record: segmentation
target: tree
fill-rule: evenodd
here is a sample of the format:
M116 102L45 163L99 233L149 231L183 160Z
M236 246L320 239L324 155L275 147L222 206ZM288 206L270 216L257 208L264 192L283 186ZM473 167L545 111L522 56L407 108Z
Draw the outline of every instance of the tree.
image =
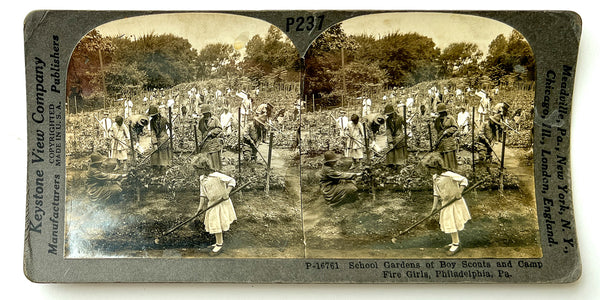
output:
M525 39L518 31L513 30L508 40L504 35L497 36L490 44L487 57L485 59L486 73L497 85L502 81L502 77L507 76L519 77L530 81L535 80L535 62L532 50Z
M488 50L488 55L486 59L491 64L494 59L498 58L506 52L508 44L508 42L506 38L503 34L499 34L490 44Z
M508 49L507 53L512 57L513 64L513 71L517 73L523 73L527 79L531 81L535 80L535 62L532 49L529 44L524 37L517 30L513 30L510 37L508 41Z
M261 80L263 76L270 76L270 78L279 78L285 81L290 81L298 79L295 73L300 69L300 62L297 51L289 38L283 35L280 29L274 26L269 27L266 38L264 40L257 34L249 40L246 46L246 56L243 63L244 69L251 70L249 77L253 79L257 85ZM277 71L277 75L271 74Z
M317 38L313 43L307 52L307 56L317 56L323 53L331 52L341 50L342 48L348 50L353 50L357 49L358 45L355 40L347 36L341 27L341 22L330 27Z
M386 76L385 71L381 70L376 64L372 63L370 64L359 61L353 61L335 72L332 77L332 82L334 86L334 95L340 96L342 91L345 89L349 97L359 97L364 95L370 91L373 86L383 86L386 82ZM343 85L345 82L345 87Z
M508 42L505 36L502 34L496 37L490 44L488 48L488 55L485 61L486 73L495 83L499 83L502 77L508 74L512 71L513 67L510 57L507 53L508 47Z
M288 73L287 69L284 67L278 67L274 69L273 68L272 72L267 75L264 76L266 80L269 84L275 84L283 82L286 80Z
M375 46L380 49L378 56L379 66L388 73L389 84L393 86L409 86L424 81L436 79L436 62L439 58L440 52L431 38L415 33L402 34L398 33L391 33L378 40Z
M342 69L342 58L346 62L346 56L350 57L352 51L356 50L358 46L357 42L345 34L340 24L336 24L323 33L316 39L308 50L305 56L305 94L316 94L317 98L327 95L341 95L339 92L333 93L335 87L332 80L338 70Z
M473 76L478 70L479 61L484 54L479 50L477 45L473 43L463 42L458 43L453 43L448 46L441 52L440 58L441 73L445 76L458 77Z
M377 45L377 40L371 35L364 35L352 36L352 37L357 44L356 50L351 53L351 56L356 60L364 61L368 63L377 62L383 56L380 49Z
M216 43L205 46L199 53L197 61L198 69L198 78L205 78L226 77L237 72L236 65L240 55L234 48L232 45L221 43Z
M164 34L158 35L152 33L137 37L121 37L113 38L112 42L117 46L114 52L114 60L123 66L128 65L135 65L146 77L144 89L159 88L166 88L171 87L180 83L187 82L194 79L196 71L195 62L197 59L197 54L196 50L192 48L188 40L171 34Z
M72 53L68 68L67 79L67 86L68 96L70 97L72 92L82 96L88 96L95 92L103 91L101 65L101 60L104 67L112 61L113 52L115 48L109 39L102 36L98 31L94 29L84 36L77 45Z
M147 83L146 74L135 64L123 64L121 61L116 63L113 63L103 70L107 92L110 95L117 96L122 95L128 91L133 89L136 90L141 90Z

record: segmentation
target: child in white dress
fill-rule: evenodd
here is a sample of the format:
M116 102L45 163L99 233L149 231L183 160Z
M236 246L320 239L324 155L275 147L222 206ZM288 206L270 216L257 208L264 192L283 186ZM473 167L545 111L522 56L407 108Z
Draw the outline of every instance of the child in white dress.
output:
M223 239L223 232L229 230L231 223L237 219L233 205L229 195L231 191L236 185L235 179L219 172L214 172L210 167L208 157L201 155L193 159L192 164L200 174L200 201L198 211L214 206L206 211L204 217L205 230L211 234L215 234L216 243L209 247L211 255L217 255L221 253L224 242Z
M433 176L433 182L434 198L431 211L432 213L440 206L442 207L455 199L458 199L440 211L440 215L439 224L442 231L451 235L452 243L448 245L449 249L447 254L453 255L460 251L459 231L464 230L464 225L471 217L465 200L462 196L463 191L468 184L468 179L459 174L444 169L441 156L437 153L432 153L424 158L422 163Z

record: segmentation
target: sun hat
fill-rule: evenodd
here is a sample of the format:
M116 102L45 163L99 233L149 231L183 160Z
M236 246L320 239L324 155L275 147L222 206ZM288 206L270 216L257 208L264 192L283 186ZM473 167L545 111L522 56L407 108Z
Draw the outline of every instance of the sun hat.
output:
M326 152L325 151L324 158L326 163L329 162L334 162L338 160L338 156L332 151L330 150Z

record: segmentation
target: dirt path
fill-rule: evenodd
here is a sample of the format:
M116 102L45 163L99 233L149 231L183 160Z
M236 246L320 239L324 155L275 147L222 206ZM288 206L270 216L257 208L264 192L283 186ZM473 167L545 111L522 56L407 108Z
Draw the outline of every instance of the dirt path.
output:
M305 231L313 230L318 222L324 217L324 215L325 209L320 209L316 206L315 209L311 210L311 213L303 213L303 217L304 227ZM326 204L322 203L321 208L325 208ZM303 206L306 207L306 205Z
M293 154L294 153L290 150L275 148L273 148L271 155L271 168L274 173L284 177L288 175L290 167L289 168L290 163L290 159ZM258 149L265 159L268 160L268 144L263 144L259 145Z
M532 172L532 166L528 164L524 157L527 150L516 148L510 148L506 147L505 150L505 168L507 172L516 176L519 180L520 185L524 191L534 196L534 180ZM496 146L498 150L501 151L501 146L500 144Z

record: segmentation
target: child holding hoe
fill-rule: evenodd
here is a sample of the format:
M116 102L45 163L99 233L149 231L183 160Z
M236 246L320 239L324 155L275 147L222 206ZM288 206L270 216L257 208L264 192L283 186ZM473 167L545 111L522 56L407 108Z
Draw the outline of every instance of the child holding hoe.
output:
M424 157L421 163L427 169L429 174L433 176L433 182L434 198L431 213L434 213L438 206L443 206L455 199L458 199L440 211L440 215L439 224L442 231L451 235L452 243L448 245L448 255L453 255L457 253L461 250L459 236L458 232L464 229L464 225L471 217L466 202L462 196L463 191L468 184L468 180L463 176L447 170L443 166L443 161L439 153L432 153Z
M224 174L214 171L210 166L209 159L204 155L199 155L192 160L192 164L200 175L200 200L198 212L207 208L222 200L225 200L204 212L204 218L205 230L211 234L215 234L216 243L208 247L209 254L212 256L219 255L222 251L224 242L223 239L223 232L229 230L231 223L237 219L232 202L229 195L236 184L235 179Z

